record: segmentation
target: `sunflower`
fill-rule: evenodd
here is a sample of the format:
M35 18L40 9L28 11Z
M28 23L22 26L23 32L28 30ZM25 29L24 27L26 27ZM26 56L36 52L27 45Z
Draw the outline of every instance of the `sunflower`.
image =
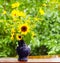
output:
M11 30L11 33L14 33L15 31L15 29L13 27Z
M5 15L6 13L5 9L2 14Z
M18 2L16 2L11 5L13 9L14 8L19 7L20 3Z
M44 10L41 8L40 7L39 12L42 16L43 15L45 14Z
M14 33L12 33L11 36L11 40L15 39L14 38Z
M20 34L16 34L16 38L17 40L21 40L22 38L22 36Z
M12 10L11 15L12 18L15 17L19 16L19 10L14 10L16 9Z
M26 17L26 14L22 11L20 11L19 14L20 17Z
M26 35L29 31L29 26L26 24L22 24L19 28L19 30L21 33L22 34Z

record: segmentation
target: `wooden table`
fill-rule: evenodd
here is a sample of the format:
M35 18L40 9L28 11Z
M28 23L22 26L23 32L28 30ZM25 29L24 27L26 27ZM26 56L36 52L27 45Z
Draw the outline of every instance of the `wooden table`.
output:
M31 56L27 57L29 58L27 62L23 61L20 61L20 62L16 59L18 58L0 58L0 63L6 62L7 63L13 63L11 62L16 63L32 63L45 62L60 62L60 57L56 56L49 57L43 56Z

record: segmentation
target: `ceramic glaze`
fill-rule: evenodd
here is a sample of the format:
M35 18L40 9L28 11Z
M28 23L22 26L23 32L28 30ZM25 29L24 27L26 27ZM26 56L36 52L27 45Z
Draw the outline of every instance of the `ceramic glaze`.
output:
M30 53L30 47L29 49L23 40L19 40L21 41L18 41L18 45L16 51L17 49L17 53L19 57L18 60L21 61L27 61L28 60L27 57Z

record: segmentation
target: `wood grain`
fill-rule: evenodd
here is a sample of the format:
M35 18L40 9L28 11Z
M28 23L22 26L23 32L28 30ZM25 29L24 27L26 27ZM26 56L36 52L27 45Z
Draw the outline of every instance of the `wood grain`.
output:
M46 56L30 56L28 57L28 61L27 62L25 61L18 61L17 58L0 58L0 63L33 63L46 62L60 62L60 57L57 55L46 55L48 56L44 55Z

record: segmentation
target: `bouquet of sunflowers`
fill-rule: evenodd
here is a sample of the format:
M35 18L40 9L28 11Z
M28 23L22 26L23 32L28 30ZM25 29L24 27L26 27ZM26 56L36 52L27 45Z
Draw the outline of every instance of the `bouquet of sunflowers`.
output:
M36 25L34 24L30 15L27 15L26 10L23 11L23 10L19 10L19 6L22 5L19 2L16 2L11 4L11 8L13 9L10 12L8 15L6 10L3 11L3 16L5 16L6 19L8 20L2 20L5 21L5 24L7 24L5 28L6 33L8 33L10 37L11 41L21 40L22 39L24 39L27 42L27 44L30 43L30 41L33 35L35 35L33 31L35 31L33 30L35 28ZM8 18L6 16L8 16ZM7 27L7 25L9 26ZM9 19L8 19L9 18Z

